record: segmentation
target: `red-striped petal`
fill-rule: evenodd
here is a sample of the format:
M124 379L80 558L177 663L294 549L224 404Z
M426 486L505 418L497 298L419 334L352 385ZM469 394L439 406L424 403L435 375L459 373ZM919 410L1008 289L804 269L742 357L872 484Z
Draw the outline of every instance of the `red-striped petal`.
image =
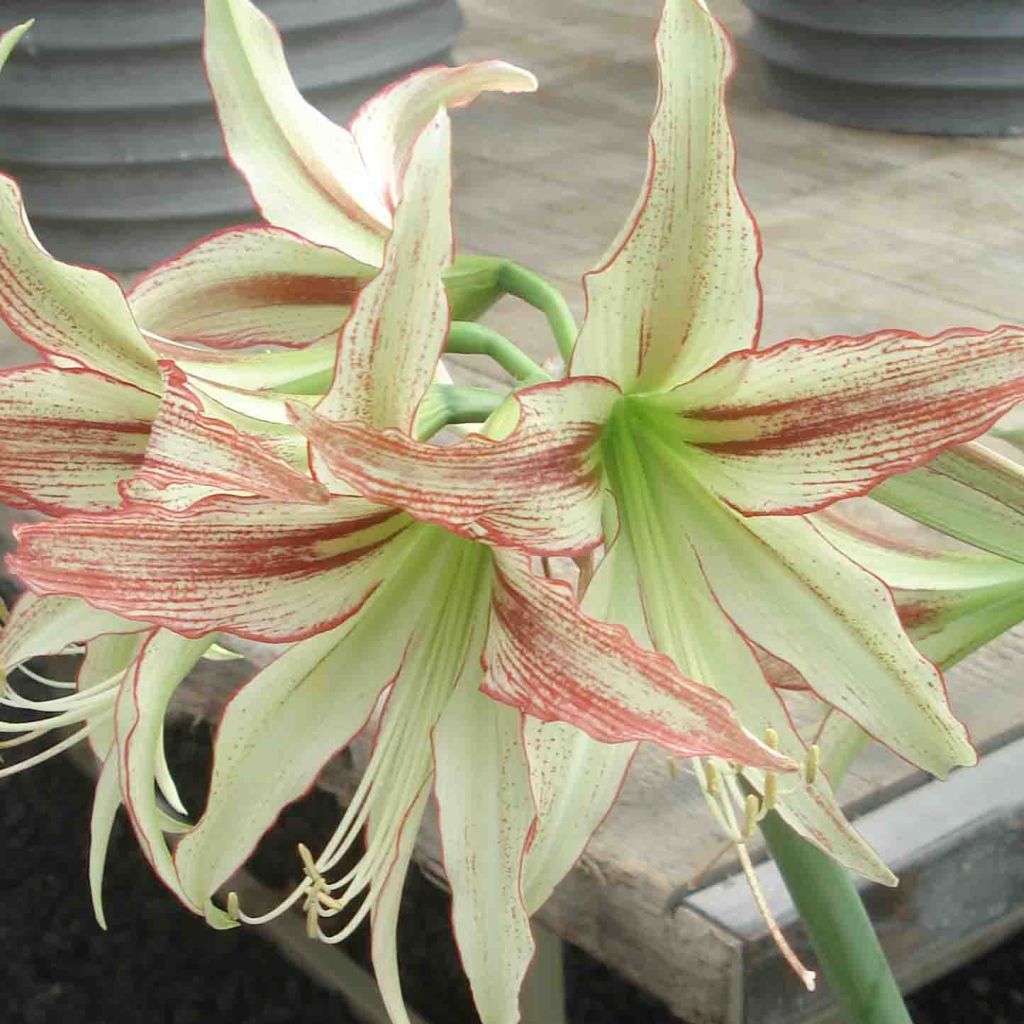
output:
M667 656L639 647L624 627L594 620L581 613L567 584L533 575L526 558L506 552L496 552L491 627L485 657L487 676L484 686L486 693L544 721L567 721L603 742L654 741L680 756L718 755L748 765L787 770L793 762L761 745L740 726L729 702L706 686L684 679Z
M441 278L452 262L450 121L442 109L421 133L413 148L405 175L404 198L395 213L394 228L386 248L382 270L361 292L340 336L333 384L318 408L320 414L336 420L359 419L379 428L394 427L412 431L418 406L434 378L448 331L449 306Z
M0 372L0 499L13 506L58 514L71 511L97 511L119 505L118 485L140 467L149 438L151 423L157 412L158 399L148 392L87 369L65 369L47 365L37 365Z
M735 146L725 104L725 91L734 63L728 36L701 2L665 2L656 41L660 85L658 103L651 125L647 175L632 214L602 266L585 276L588 311L572 360L573 374L597 374L615 381L627 392L658 390L691 378L727 353L756 344L761 321L761 293L757 273L761 244L755 223L736 185Z
M977 436L1024 397L1024 328L1004 326L987 333L969 329L953 329L930 339L894 330L857 338L841 336L817 341L796 340L762 351L736 353L659 401L680 414L679 439L690 444L694 467L703 483L746 514L799 513L821 508L838 499L864 493L888 477L921 465L944 449Z
M11 178L0 174L0 315L18 336L41 351L65 359L155 392L160 388L156 360L139 331L119 284L102 271L59 262L39 244L28 220L17 183Z
M333 248L312 243L284 229L263 225L242 225L213 234L140 277L128 296L139 325L163 338L222 349L267 346L301 347L337 335L360 288L376 271Z
M619 397L618 389L606 381L579 379L536 386L517 395L521 413L517 429L500 442L478 434L451 446L419 443L398 430L377 431L357 422L332 423L299 406L292 407L295 420L309 436L313 450L333 473L372 500L402 508L415 516L472 538L540 553L580 554L594 547L601 540L601 478L597 445L607 412Z
M220 630L267 641L291 641L323 631L350 616L385 577L403 545L395 542L410 521L405 517L357 499L336 498L326 505L283 503L251 498L213 497L180 514L154 505L135 504L113 513L68 517L56 522L24 525L17 530L18 550L9 560L10 568L37 592L81 596L97 607L194 637Z
M189 383L185 374L171 363L165 363L166 379L165 396L153 427L150 443L139 476L157 487L187 484L195 490L197 499L213 490L233 492L284 501L326 502L327 490L301 470L307 463L304 440L293 429L254 421L225 407ZM284 457L291 448L294 452L293 465Z

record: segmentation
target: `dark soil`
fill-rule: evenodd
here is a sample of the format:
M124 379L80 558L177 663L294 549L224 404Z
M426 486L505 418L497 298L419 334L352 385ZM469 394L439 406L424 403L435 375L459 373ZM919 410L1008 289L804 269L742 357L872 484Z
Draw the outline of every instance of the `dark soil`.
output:
M123 821L113 837L105 892L110 932L100 932L91 915L85 868L91 785L70 763L56 762L0 783L0 1015L5 1024L205 1024L213 1019L228 1024L347 1024L353 1020L341 999L316 987L252 931L214 932L188 913L153 879ZM408 1002L435 1024L470 1024L475 1021L448 928L446 896L412 871L403 908L400 948ZM1020 1024L1024 1019L1024 940L1024 935L915 996L912 1007L916 1024ZM580 952L569 951L567 969L570 1020L583 1024L679 1024L665 1009ZM295 870L288 821L328 820L334 809L324 797L286 818L282 843L260 852L253 869L269 884L282 885ZM204 737L187 737L185 757L198 769L203 759ZM365 957L364 937L349 947L356 956Z

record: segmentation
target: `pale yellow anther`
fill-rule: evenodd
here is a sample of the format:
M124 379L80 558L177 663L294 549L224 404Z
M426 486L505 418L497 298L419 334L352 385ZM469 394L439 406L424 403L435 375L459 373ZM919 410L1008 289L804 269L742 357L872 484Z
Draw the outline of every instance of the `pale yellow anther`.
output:
M232 890L227 895L227 907L226 911L228 916L231 920L236 922L240 920L240 909L239 898L237 892Z
M675 758L670 757L667 761L667 767L670 777L674 780L678 780L680 772L678 764Z
M301 842L297 844L298 852L306 874L311 882L302 907L307 916L306 932L310 938L318 938L318 916L321 909L341 910L345 905L331 895L329 886L319 869L308 847Z
M304 843L300 842L296 846L306 874L312 879L317 879L321 877L310 850Z
M813 785L816 781L820 763L820 747L816 744L812 744L808 749L804 767L804 772L805 780L808 785Z
M774 728L768 727L765 732L765 744L770 748L774 750L778 750L778 733Z
M744 821L742 834L744 839L749 839L752 835L761 816L761 799L755 794L748 794L745 799L744 812Z
M716 798L721 794L721 780L720 775L716 766L711 760L704 763L704 769L707 791L710 796Z

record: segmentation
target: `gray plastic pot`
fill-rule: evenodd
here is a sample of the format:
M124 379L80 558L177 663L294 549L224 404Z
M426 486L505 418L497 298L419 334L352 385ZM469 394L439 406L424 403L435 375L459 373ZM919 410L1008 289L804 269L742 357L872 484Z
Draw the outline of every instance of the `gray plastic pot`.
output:
M16 49L0 80L0 168L21 181L29 212L41 240L60 258L123 270L138 270L174 253L215 228L256 218L240 175L227 164L201 61L203 0L8 0L2 4L4 27L33 16L37 23ZM462 23L456 0L261 0L259 5L281 28L291 69L308 99L337 120L346 121L361 101L387 81L415 67L444 60Z
M760 58L763 82L770 100L783 108L817 120L902 132L966 135L1007 135L1024 133L1024 4L1018 0L745 0L755 16L749 45Z

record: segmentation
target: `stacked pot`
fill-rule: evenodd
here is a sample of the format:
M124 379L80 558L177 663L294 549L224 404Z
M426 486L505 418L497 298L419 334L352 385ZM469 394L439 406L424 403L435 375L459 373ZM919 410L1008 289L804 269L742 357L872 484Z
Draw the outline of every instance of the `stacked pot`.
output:
M761 58L764 85L771 100L786 109L819 120L898 131L966 135L1002 135L1024 133L1024 3L1014 0L746 0L755 17L749 45Z
M14 52L0 81L0 168L21 181L32 220L44 244L58 257L123 271L137 270L174 253L216 227L254 219L249 195L237 173L227 164L202 65L203 0L7 0L3 5L3 27L34 16L36 24ZM292 71L308 99L336 120L346 121L360 102L384 83L411 68L444 60L462 23L456 0L262 0L259 7L279 25Z

